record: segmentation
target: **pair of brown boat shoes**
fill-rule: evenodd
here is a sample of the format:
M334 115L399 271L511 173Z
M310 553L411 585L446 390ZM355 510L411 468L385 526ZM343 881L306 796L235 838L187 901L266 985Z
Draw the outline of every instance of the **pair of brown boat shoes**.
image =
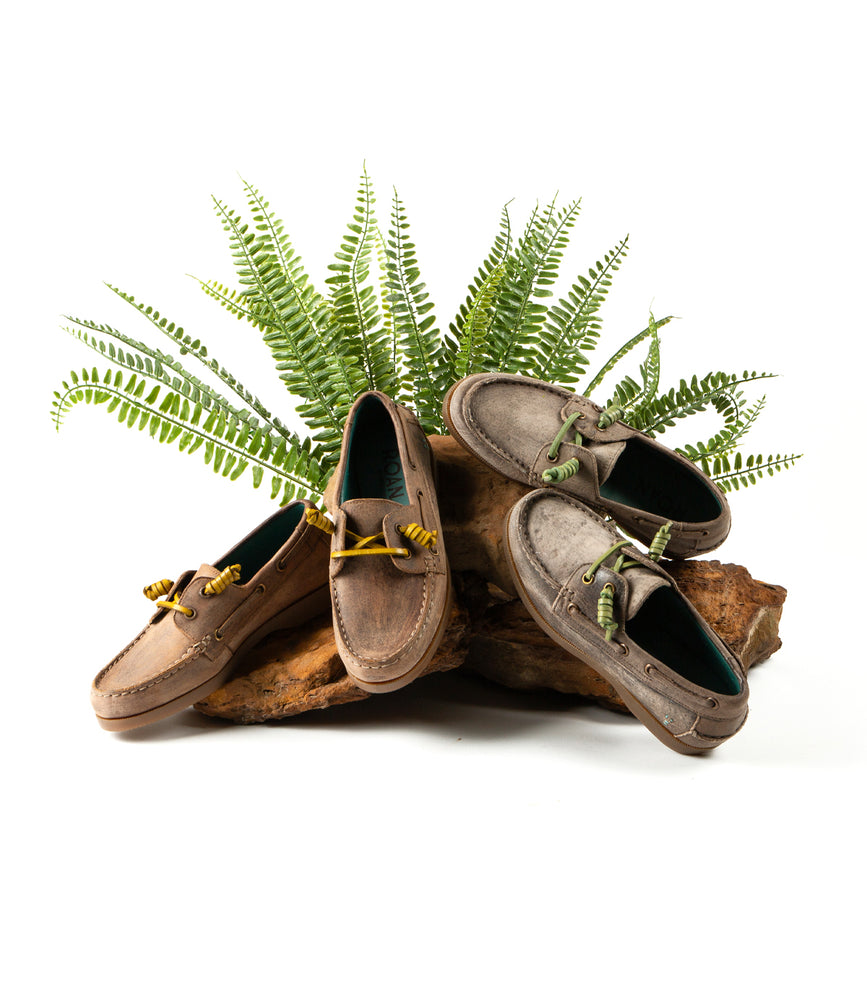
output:
M507 518L503 546L518 594L542 629L563 647L589 664L611 683L634 714L665 744L681 753L701 753L720 744L740 728L747 715L747 682L740 660L705 623L658 562L661 555L684 557L717 548L729 533L730 511L722 493L690 462L570 391L519 375L479 373L455 383L444 402L444 418L455 440L492 468L535 489L518 501ZM333 491L333 522L306 501L294 502L273 515L214 565L144 590L161 608L137 639L95 678L91 698L101 726L120 731L158 720L194 703L224 684L246 651L270 632L298 625L331 606L337 648L351 678L367 692L385 692L404 686L424 671L436 652L448 619L451 584L438 509L430 445L414 414L378 391L359 396L348 416ZM611 519L650 547L647 555L617 533Z
M446 628L451 586L437 504L430 445L415 415L383 394L369 391L358 398L347 418L340 461L335 474L336 507L333 522L307 501L294 501L272 516L214 564L144 589L160 608L138 637L94 679L90 697L101 727L115 731L132 729L166 717L202 699L226 682L246 652L271 632L297 626L332 607L337 650L356 685L370 692L389 691L409 683L429 664Z

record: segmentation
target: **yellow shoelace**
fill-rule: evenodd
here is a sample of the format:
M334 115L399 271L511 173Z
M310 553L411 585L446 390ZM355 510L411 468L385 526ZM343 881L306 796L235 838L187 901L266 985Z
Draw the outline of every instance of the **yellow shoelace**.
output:
M384 541L384 532L365 537L346 529L345 533L356 540L356 544L350 549L334 551L330 554L332 559L337 558L376 554L381 555L392 555L410 559L411 553L408 548L372 544L380 540ZM407 525L398 525L396 530L408 539L434 552L437 541L437 531L427 531L414 522ZM317 509L311 508L306 513L307 523L313 525L329 535L334 534L334 524Z
M168 594L174 585L174 581L167 579L163 579L143 588L143 594L150 600L155 601L158 607L179 611L188 617L193 617L195 611L180 604L179 594L175 594L171 601L157 599ZM204 586L203 593L207 595L218 595L225 591L231 584L239 579L241 575L241 567L238 563L226 568Z

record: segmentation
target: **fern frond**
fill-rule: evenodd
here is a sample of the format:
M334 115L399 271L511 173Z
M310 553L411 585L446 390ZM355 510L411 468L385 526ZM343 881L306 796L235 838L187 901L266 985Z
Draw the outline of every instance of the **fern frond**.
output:
M648 326L651 331L651 339L645 362L640 365L641 386L630 376L625 377L615 388L600 419L600 426L605 426L615 420L620 420L635 426L635 412L639 411L655 399L658 389L660 370L660 349L656 323L651 313Z
M325 280L331 287L331 302L334 316L339 327L338 336L363 372L366 382L360 389L378 389L393 397L398 387L398 379L392 362L391 349L391 332L382 321L373 287L368 283L371 254L376 238L375 200L369 175L363 170L353 216L333 263L328 266L333 275Z
M201 341L185 334L183 327L177 326L151 307L138 301L131 295L106 282L108 288L130 305L156 328L170 339L178 346L180 355L191 355L227 387L266 422L272 421L271 414L258 398L250 392L223 366L214 358L208 356L208 350ZM163 363L180 371L181 367L172 362L170 356L157 352L149 352L154 356L158 355ZM109 334L117 339L124 339L117 330ZM184 370L184 376L197 382L190 373ZM143 350L143 344L136 349Z
M404 207L395 188L393 196L391 223L385 243L386 282L396 341L409 371L413 393L412 405L426 433L442 433L441 402L448 385L448 369L441 361L441 343L425 284L421 281L415 246L409 239L409 226Z
M599 313L612 284L613 278L627 254L629 234L589 270L587 276L579 276L565 298L549 308L540 335L540 364L531 372L535 377L573 389L579 376L585 373L588 362L587 354L594 349L601 334L602 324Z
M302 398L297 410L308 425L319 431L314 437L323 443L331 464L335 464L344 422L352 399L352 389L332 349L332 320L326 303L310 284L301 262L282 233L282 224L267 213L267 203L253 216L257 227L253 229L219 200L214 198L215 208L227 232L240 283L272 316L274 325L267 328L263 337L273 356L279 376L291 393Z
M393 398L402 400L405 381L405 375L401 368L398 341L391 306L389 284L386 242L380 228L376 226L374 232L374 238L376 247L378 266L379 299L383 317L383 322L389 341L389 355L391 367L395 380L396 387Z
M556 209L556 197L543 212L535 210L514 250L509 256L490 329L490 348L485 367L495 370L515 372L536 369L541 366L544 349L539 336L545 321L546 309L538 299L552 296L551 286L555 283L561 261L580 208L580 201L574 201L564 209Z
M450 372L450 381L455 381L469 374L482 370L488 347L488 335L494 318L496 302L506 270L506 262L511 249L511 226L507 203L502 209L499 231L489 252L469 288L469 294L450 327L450 334L445 339L444 356Z
M743 396L738 387L753 381L775 377L771 374L745 371L741 375L722 372L713 372L701 379L694 375L690 381L681 380L679 387L674 388L641 406L635 409L631 421L632 425L652 436L674 425L676 421L706 409L710 404L714 406L727 423L736 423Z
M261 332L274 324L270 314L251 298L248 291L239 291L228 287L215 280L204 281L193 276L204 292L219 303L229 312L237 318L246 320Z
M271 474L271 496L284 504L294 497L319 494L324 484L322 471L312 451L311 440L301 441L295 436L289 441L222 409L208 410L202 402L161 384L150 384L145 377L133 372L125 382L122 370L107 369L103 377L95 369L70 372L70 380L62 382L62 391L55 391L51 415L58 431L66 414L77 403L105 405L109 413L116 411L118 421L141 431L147 430L151 437L168 444L176 442L180 451L190 453L202 448L205 463L215 472L235 481L249 466L254 487L259 487L266 473Z
M712 478L723 493L740 490L754 484L766 474L771 477L777 472L788 468L803 455L749 455L745 460L739 451L732 457L725 455L718 456L713 465Z
M130 337L108 326L73 320L81 329L65 327L67 332L117 366L159 382L209 410L223 410L228 419L237 418L267 434L275 434L290 443L298 437L277 418L269 418L267 410L262 409L257 417L248 410L240 410L205 382L196 377L170 356ZM87 330L103 334L133 349L129 351L115 345L110 339L107 343Z
M651 400L656 397L658 391L661 367L660 358L660 344L658 334L658 327L651 312L648 325L651 330L651 341L645 362L640 368L643 385L642 390L642 400Z
M291 301L296 302L314 336L321 336L333 370L341 382L340 395L345 388L345 398L337 405L341 428L350 406L360 392L365 388L364 373L353 353L353 345L341 335L329 303L314 289L303 269L303 265L284 232L284 225L269 208L268 202L264 201L256 188L242 179L248 202L256 226L262 237L266 250L272 254L284 279L285 291ZM275 316L274 327L280 326Z
M642 388L631 376L627 375L615 386L611 397L607 402L603 413L611 423L615 420L622 420L627 423L631 423L628 408L641 396Z
M709 438L706 443L701 441L694 444L688 444L677 450L691 461L699 465L706 474L711 475L711 462L718 457L731 454L753 426L764 408L766 397L762 396L756 403L749 407L735 420L728 423L718 432Z
M607 375L611 372L618 362L639 344L654 334L654 329L658 332L659 328L668 324L674 317L668 316L658 320L654 320L653 325L649 325L619 348L604 364L581 392L585 397L591 397Z

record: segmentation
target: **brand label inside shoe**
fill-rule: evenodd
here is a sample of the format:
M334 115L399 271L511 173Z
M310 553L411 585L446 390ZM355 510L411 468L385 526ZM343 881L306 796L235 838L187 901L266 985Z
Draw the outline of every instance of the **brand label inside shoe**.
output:
M397 448L387 448L382 452L385 487L385 495L387 499L404 504L408 503L408 497L406 491L405 481Z

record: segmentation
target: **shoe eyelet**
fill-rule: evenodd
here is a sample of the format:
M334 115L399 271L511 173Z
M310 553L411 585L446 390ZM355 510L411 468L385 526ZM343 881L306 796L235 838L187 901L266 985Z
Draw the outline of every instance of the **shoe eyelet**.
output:
M719 707L719 703L716 699L708 696L705 700L709 708L714 709Z
M588 577L586 573L582 575L581 581L586 585L591 585L595 579L595 575Z
M265 584L259 584L255 589L254 593L263 594L265 593L267 588Z
M204 598L209 598L215 595L206 592L204 584L199 591L199 595Z
M621 655L628 656L629 654L629 650L627 646L621 642L617 642L617 644L620 648Z
M647 663L644 668L646 674L652 676L656 672L656 668L651 664Z
M193 609L188 609L189 613L187 611L181 612L188 620L192 620L197 616L197 612Z
M222 641L224 637L223 631L219 628L214 630L214 636L217 641Z
M578 612L578 607L573 602L569 602L566 607L567 613L574 615Z

